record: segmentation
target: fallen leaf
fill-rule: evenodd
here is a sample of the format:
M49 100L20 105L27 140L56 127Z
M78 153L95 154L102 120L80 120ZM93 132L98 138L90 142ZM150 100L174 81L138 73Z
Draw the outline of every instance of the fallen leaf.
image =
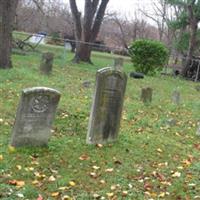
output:
M21 165L16 165L16 167L19 171L20 170L22 169Z
M163 150L159 148L158 147L157 152L162 153L163 151Z
M98 199L101 197L100 195L95 193L94 195L93 193L93 198Z
M160 198L166 197L165 196L165 192L161 192L158 196Z
M125 197L128 195L128 191L122 191L122 196Z
M181 175L181 173L179 172L174 172L172 175L172 177L176 178L174 177L180 177Z
M73 187L77 185L76 184L74 181L69 181L69 185Z
M97 178L98 176L95 172L91 172L90 175L92 178Z
M113 168L109 168L105 170L105 172L109 172L109 173L113 172L114 169Z
M4 160L3 159L3 155L0 155L0 161Z
M16 196L20 198L24 198L24 195L21 193L17 193Z
M52 176L49 177L48 181L53 182L57 179L52 175Z
M96 147L101 148L104 146L101 144L96 144Z
M14 146L9 145L8 148L8 152L10 153L14 153L16 150Z
M35 185L39 184L39 181L37 180L35 180L31 182L33 183L31 184Z
M100 167L96 166L91 167L96 170L100 169Z
M37 198L37 200L43 200L43 199L42 195L39 194Z
M58 192L55 192L51 193L52 198L53 197L55 197L59 196L60 193Z
M107 198L110 198L114 196L114 193L107 193L105 194L109 197Z
M70 196L66 195L62 197L62 200L72 200L72 198Z
M25 182L20 180L10 180L7 182L11 185L14 185L18 187L23 187L25 184Z
M88 155L84 154L80 156L79 159L80 160L84 161L85 160L89 160L90 158Z

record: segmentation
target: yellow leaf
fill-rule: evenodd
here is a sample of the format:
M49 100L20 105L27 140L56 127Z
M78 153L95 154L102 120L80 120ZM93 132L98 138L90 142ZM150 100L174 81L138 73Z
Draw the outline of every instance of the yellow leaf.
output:
M172 174L172 177L176 178L174 177L180 177L181 175L181 173L180 172L176 172Z
M16 151L15 147L14 147L10 145L8 147L8 152L10 153L14 153Z
M128 195L128 191L123 191L122 194L123 197L126 197Z
M19 171L20 170L22 169L21 165L16 165L16 167Z
M106 193L106 194L109 198L114 196L114 193Z
M157 152L162 153L163 151L163 150L159 148L158 147Z
M60 193L58 192L55 192L51 193L52 198L53 197L55 197L59 196Z
M113 168L109 168L104 171L106 172L110 172L108 173L113 172Z
M74 181L70 181L69 184L69 185L73 187L77 185L76 184Z
M31 184L35 185L39 184L39 181L37 180L35 180L31 182L33 183Z
M0 155L0 161L4 160L3 159L3 155Z
M96 166L91 167L96 170L100 169L100 167Z
M161 192L158 196L160 198L166 197L165 196L165 192Z
M62 200L72 200L72 198L67 195L66 195L62 197Z
M53 176L54 175L50 176L48 180L51 182L53 182L57 179Z

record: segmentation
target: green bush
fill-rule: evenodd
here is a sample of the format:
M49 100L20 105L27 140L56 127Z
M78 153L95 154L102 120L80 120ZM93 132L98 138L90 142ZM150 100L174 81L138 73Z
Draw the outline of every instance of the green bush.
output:
M152 75L156 73L157 71L161 71L164 66L166 63L167 62L169 53L167 48L165 47L163 43L157 41L149 40L138 40L134 41L129 49L129 54L130 52L131 59L136 70L136 71L141 72L145 74L149 74Z

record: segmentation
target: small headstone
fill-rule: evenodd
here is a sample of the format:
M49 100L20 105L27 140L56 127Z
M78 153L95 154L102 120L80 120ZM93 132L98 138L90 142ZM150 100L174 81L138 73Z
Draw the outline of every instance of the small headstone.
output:
M115 58L114 61L114 68L117 70L123 70L123 62L124 62L123 58Z
M130 73L130 77L131 77L135 79L143 79L144 78L144 74L139 72L132 72Z
M91 144L101 144L113 141L117 139L119 129L124 97L125 89L126 89L127 77L125 73L119 70L113 69L109 67L108 68L104 68L98 71L96 75L96 83L95 94L91 111L88 131L86 143Z
M46 74L44 75L48 75L52 72L53 64L54 54L50 52L45 52L47 53L43 53L40 65L40 69L41 73Z
M152 88L148 87L144 88L142 88L141 93L141 101L144 101L142 102L146 104L147 103L151 103L152 99L152 95L153 91Z
M197 125L198 127L197 128L196 135L199 136L200 136L200 122L198 122Z
M195 89L198 91L200 91L200 85L196 85L198 86L195 86Z
M172 101L173 103L178 105L179 103L180 105L180 92L178 90L174 90L172 94Z
M35 87L33 88L28 88L23 90L20 102L18 108L15 122L14 127L12 133L11 145L16 147L23 146L46 146L51 135L51 127L55 114L56 110L60 97L60 93L56 90L50 88L42 87Z

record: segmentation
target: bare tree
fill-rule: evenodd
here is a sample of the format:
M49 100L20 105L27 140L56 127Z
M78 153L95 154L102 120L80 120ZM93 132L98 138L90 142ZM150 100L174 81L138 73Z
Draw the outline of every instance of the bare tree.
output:
M87 44L89 43L93 43L95 40L99 32L101 24L102 23L106 8L109 1L110 0L85 0L84 16L81 19L81 13L78 9L77 5L76 0L69 0L70 5L72 14L73 16L75 28L76 46L76 51L75 56L73 60L76 62L82 61L91 63L91 58L90 60L91 52L91 46Z
M18 5L18 0L0 0L0 68L6 69L7 68L11 68L12 66L11 57L12 39L12 33L14 21L16 11L17 3Z

